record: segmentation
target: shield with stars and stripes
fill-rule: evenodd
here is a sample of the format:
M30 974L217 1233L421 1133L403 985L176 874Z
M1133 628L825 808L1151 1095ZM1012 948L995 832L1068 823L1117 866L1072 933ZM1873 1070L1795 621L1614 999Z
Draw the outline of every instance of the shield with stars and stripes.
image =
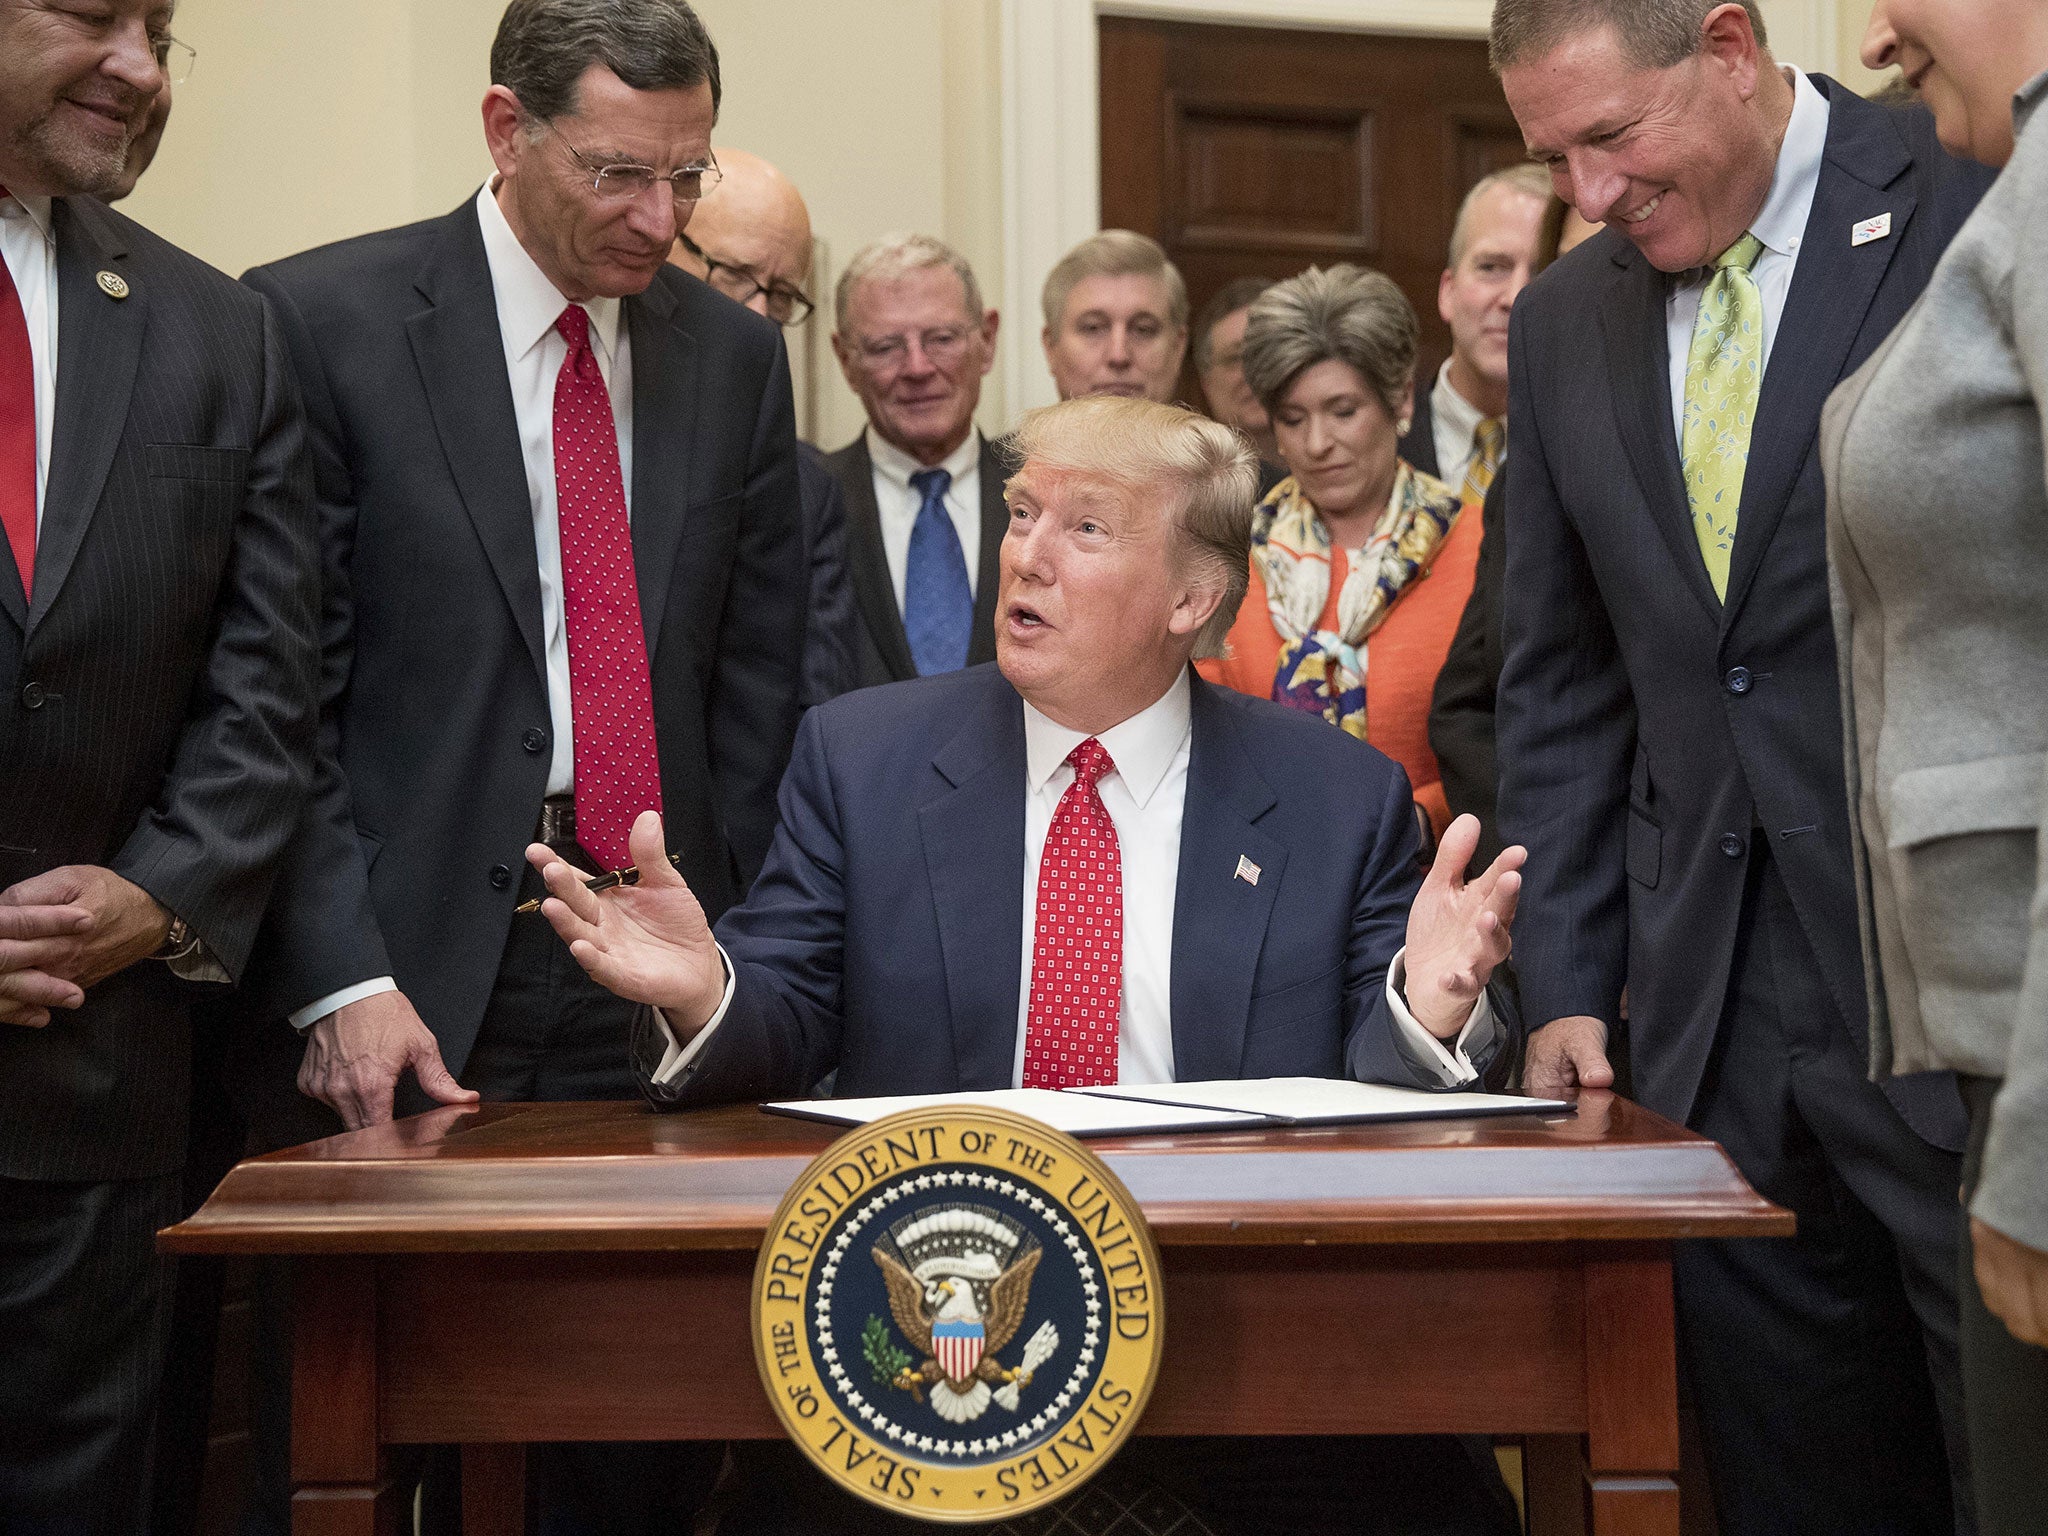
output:
M972 1380L983 1351L984 1331L983 1322L976 1321L943 1321L934 1323L932 1337L935 1357L946 1377L951 1381L962 1382Z

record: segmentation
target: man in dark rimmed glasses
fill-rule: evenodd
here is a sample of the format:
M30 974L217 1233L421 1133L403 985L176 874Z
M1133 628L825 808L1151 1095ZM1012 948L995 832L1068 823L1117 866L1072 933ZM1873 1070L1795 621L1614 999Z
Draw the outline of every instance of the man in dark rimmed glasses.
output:
M805 589L789 367L777 328L667 267L670 246L719 177L710 144L721 92L717 51L686 0L513 0L498 26L481 120L496 174L450 215L315 250L254 271L245 279L271 299L308 392L327 559L323 782L282 877L250 994L270 1049L269 1140L372 1124L440 1102L631 1098L627 1011L582 979L541 918L513 913L523 898L521 849L537 835L589 869L622 867L631 818L658 803L677 830L673 849L715 909L736 901L764 857L795 724ZM666 1452L627 1446L609 1454L548 1448L529 1463L548 1531L687 1527L688 1504Z
M744 150L721 146L713 153L721 171L717 195L702 202L677 240L670 262L720 293L790 330L809 322L814 306L808 290L813 260L812 228L806 204L795 185L772 163ZM802 442L798 468L810 599L802 633L802 703L807 709L857 685L858 622L847 568L846 504L821 452Z

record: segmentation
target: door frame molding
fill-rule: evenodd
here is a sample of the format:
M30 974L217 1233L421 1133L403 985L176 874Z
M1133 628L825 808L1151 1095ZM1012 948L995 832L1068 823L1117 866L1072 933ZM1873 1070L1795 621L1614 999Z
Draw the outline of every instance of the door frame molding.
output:
M1493 0L1001 0L1000 38L1003 279L1000 298L1009 342L1002 362L1004 397L1011 417L1057 398L1036 341L1041 325L1039 295L1044 276L1067 250L1100 227L1100 144L1097 22L1103 16L1464 38L1485 37ZM1777 55L1806 69L1837 69L1837 11L1835 0L1763 0Z

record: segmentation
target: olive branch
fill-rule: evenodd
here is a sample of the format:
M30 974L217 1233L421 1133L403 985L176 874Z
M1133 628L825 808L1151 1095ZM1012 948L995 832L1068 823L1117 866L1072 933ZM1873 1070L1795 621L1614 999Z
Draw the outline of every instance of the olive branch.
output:
M912 1363L912 1358L893 1343L886 1323L877 1315L871 1314L863 1328L861 1338L862 1353L878 1386L893 1386L899 1374L907 1370Z

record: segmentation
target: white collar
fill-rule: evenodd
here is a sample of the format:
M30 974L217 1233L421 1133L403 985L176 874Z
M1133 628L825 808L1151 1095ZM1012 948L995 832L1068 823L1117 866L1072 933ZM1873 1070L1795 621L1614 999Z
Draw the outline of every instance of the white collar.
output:
M871 463L892 485L905 490L910 490L910 476L927 467L900 448L884 439L870 423L865 430L865 439ZM945 470L954 484L978 464L982 444L978 430L970 425L970 430L959 446L939 464L931 467Z
M1794 89L1794 104L1777 160L1773 182L1765 203L1749 229L1768 250L1787 257L1796 253L1801 243L1815 196L1825 154L1831 106L1803 72L1788 66L1784 67Z
M11 193L0 199L0 218L25 217L41 234L47 244L54 244L54 232L52 220L52 198L40 196L21 196Z
M511 228L489 184L479 193L476 205L501 328L511 356L522 358L545 339L569 303L534 261ZM593 340L607 364L614 358L622 305L617 298L594 297L581 304L590 317Z
M1168 690L1148 707L1096 736L1135 802L1142 808L1150 800L1172 765L1191 729L1191 691L1186 670L1182 670ZM1086 735L1055 723L1026 701L1024 705L1028 790L1036 795Z
M1470 443L1479 424L1484 418L1482 411L1463 397L1450 379L1451 360L1447 359L1441 366L1431 397L1433 417L1455 432L1456 440L1462 443Z

